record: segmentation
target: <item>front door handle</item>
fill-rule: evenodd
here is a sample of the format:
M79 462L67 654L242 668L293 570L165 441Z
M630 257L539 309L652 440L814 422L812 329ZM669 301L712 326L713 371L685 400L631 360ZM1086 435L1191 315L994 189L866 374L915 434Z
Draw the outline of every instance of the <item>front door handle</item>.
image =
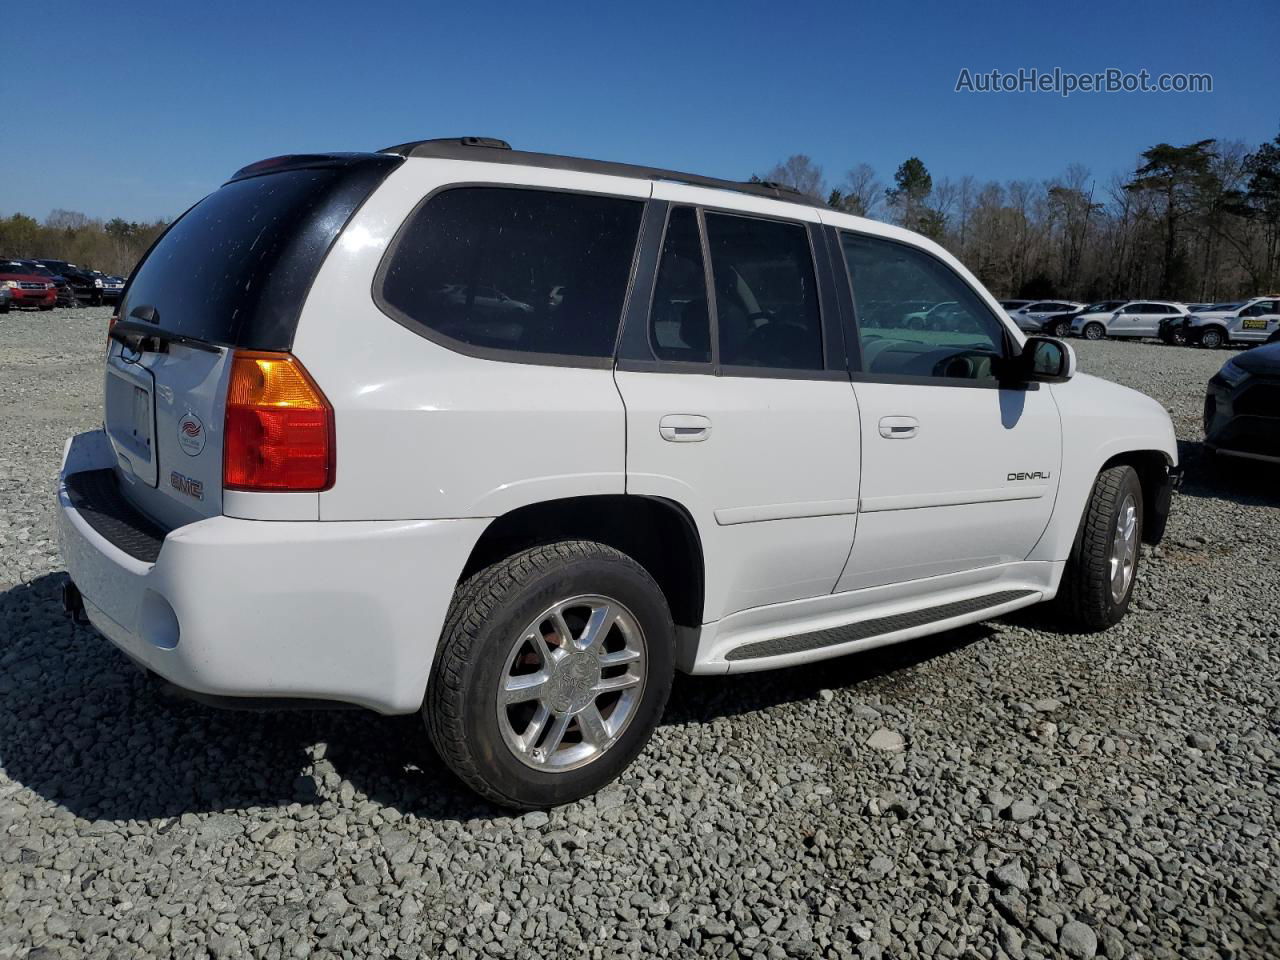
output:
M662 439L672 442L697 442L706 440L711 434L711 421L705 416L684 414L680 415L673 414L664 416L660 419L659 430Z
M914 437L918 434L919 424L916 418L908 416L887 416L881 418L879 422L879 431L881 436L888 439L906 439Z

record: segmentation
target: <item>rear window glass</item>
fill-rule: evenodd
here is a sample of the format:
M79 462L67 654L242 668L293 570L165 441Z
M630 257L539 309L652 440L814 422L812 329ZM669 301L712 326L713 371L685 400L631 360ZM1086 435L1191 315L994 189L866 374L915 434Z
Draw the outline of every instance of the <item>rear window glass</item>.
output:
M495 187L459 187L434 195L413 214L399 235L382 274L381 303L394 318L412 329L465 347L592 358L611 357L627 287L643 208L641 201L575 193Z
M360 164L289 170L228 183L196 204L166 232L135 271L119 315L124 319L141 306L155 308L160 328L213 343L261 349L288 349L291 345L301 307L327 251L349 217L395 162L387 158L370 158Z

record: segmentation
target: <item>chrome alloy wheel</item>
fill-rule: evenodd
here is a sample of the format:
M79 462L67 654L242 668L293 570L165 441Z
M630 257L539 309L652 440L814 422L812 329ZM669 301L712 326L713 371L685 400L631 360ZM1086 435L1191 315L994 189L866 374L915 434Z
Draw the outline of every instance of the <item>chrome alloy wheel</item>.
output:
M1134 495L1128 494L1122 503L1117 516L1115 533L1109 562L1110 584L1112 600L1117 604L1122 602L1132 582L1136 566L1138 547L1138 520Z
M643 632L634 615L618 601L599 595L584 595L560 601L546 609L515 639L500 676L497 704L499 728L508 747L526 765L545 772L569 771L590 763L616 744L636 713L644 690L648 654Z

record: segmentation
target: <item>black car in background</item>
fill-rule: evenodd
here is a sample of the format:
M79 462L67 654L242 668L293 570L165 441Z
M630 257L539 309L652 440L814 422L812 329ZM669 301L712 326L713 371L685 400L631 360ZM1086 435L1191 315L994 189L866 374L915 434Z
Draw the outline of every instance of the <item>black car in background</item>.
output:
M1253 348L1232 357L1209 382L1204 407L1205 446L1212 453L1233 457L1280 464L1280 343Z
M95 276L96 271L87 270L65 261L46 258L35 258L34 262L65 278L77 299L101 306L103 302L103 281L100 275Z

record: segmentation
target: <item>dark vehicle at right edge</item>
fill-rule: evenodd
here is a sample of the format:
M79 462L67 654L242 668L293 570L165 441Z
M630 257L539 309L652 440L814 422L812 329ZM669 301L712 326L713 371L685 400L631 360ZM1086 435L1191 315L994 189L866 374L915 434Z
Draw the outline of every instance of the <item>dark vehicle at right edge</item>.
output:
M1280 464L1280 343L1255 348L1232 357L1208 383L1204 409L1205 447L1209 452L1221 456Z

